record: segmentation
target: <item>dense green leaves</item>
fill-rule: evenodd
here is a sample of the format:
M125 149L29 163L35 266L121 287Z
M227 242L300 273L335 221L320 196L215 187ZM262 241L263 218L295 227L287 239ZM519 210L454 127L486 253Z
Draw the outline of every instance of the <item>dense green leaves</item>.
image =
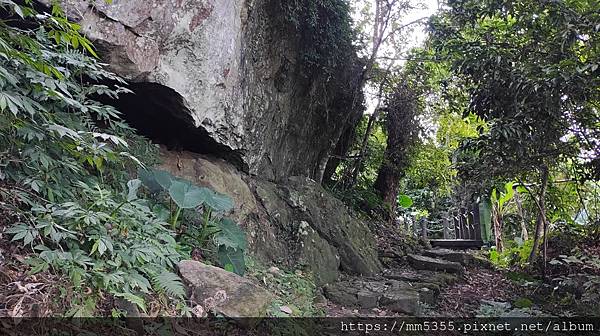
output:
M175 204L192 209L204 204L204 211L218 213L210 221L222 220L221 216L233 208L232 200L209 189L198 187L162 171L145 169L146 159L154 157L156 149L124 123L115 109L96 100L102 94L115 99L119 93L128 92L122 79L107 71L89 55L96 57L92 44L79 34L77 25L70 23L57 5L53 6L51 14L37 14L33 9L8 0L1 0L0 9L28 19L27 29L16 28L11 21L0 20L0 211L15 215L5 219L6 224L14 219L15 223L3 232L34 253L25 262L31 274L48 271L61 273L70 278L71 284L63 283L73 295L73 307L67 312L67 316L92 316L99 301L109 295L123 298L145 311L149 294L180 300L186 295L181 281L174 271L175 266L182 258L190 258L189 251L193 248L206 248L197 241L186 241L165 222L165 205L161 204L160 193L169 194ZM231 221L226 221L219 239L237 250L231 258L238 267L242 263L245 238ZM141 167L138 180L128 174ZM148 187L153 198L149 198L142 184ZM83 294L91 287L92 293ZM108 86L101 83L117 83ZM147 144L137 147L132 144Z
M166 293L171 296L182 298L185 296L185 290L181 281L179 277L175 274L167 271L163 271L159 274L154 276L152 280L154 285L158 288Z
M433 34L433 45L439 56L449 60L455 73L465 79L471 96L470 111L488 121L490 128L482 131L478 138L466 143L463 148L468 155L462 155L464 172L473 176L482 170L492 174L513 177L522 171L536 169L542 164L556 164L568 157L577 157L581 160L589 159L589 150L597 154L599 117L597 108L600 95L600 82L597 70L600 57L598 50L600 15L598 1L547 1L487 2L468 1L456 3L432 20Z
M245 234L237 224L228 218L222 218L221 215L231 211L233 207L233 201L228 196L219 194L207 188L197 186L186 180L176 177L165 171L154 169L150 170L140 171L140 177L143 182L151 191L156 192L162 190L167 191L170 198L178 207L172 217L172 227L175 228L183 209L193 209L199 207L203 207L204 214L200 228L189 228L185 236L190 237L203 247L209 239L214 238L214 242L218 249L218 259L222 266L239 274L243 274L245 270L244 261L244 253L247 244Z

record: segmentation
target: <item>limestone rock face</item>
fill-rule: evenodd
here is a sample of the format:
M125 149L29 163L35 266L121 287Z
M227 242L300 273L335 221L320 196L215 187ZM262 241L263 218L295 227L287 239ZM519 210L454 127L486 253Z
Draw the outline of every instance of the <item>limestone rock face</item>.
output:
M227 215L236 221L245 230L250 252L261 259L293 268L303 268L312 273L318 286L333 282L337 279L341 270L355 274L372 275L378 273L381 269L376 250L376 243L373 234L365 223L360 220L340 201L330 194L314 181L305 177L292 177L279 184L274 182L254 178L238 171L235 167L225 161L189 152L173 152L162 149L161 154L163 161L161 168L201 186L205 186L231 197L234 202L233 212Z
M246 219L249 215L257 210L256 202L253 194L246 183L242 178L243 175L233 166L224 160L189 152L175 152L167 151L162 146L160 154L163 162L159 168L168 171L174 175L188 180L199 186L210 188L219 193L228 195L234 202L234 210L230 217L238 223L244 224Z
M166 87L165 94L177 96L174 101L181 101L181 106L169 106L183 111L170 111L179 121L199 129L194 136L185 138L185 142L204 142L213 142L213 153L228 151L235 153L236 164L251 173L273 181L293 175L316 176L326 162L328 149L334 148L342 133L347 131L361 113L348 110L355 92L353 78L359 71L358 61L349 55L348 62L331 73L317 72L306 75L301 61L302 47L298 35L290 24L283 22L280 10L281 3L276 0L113 0L111 4L98 0L93 5L87 0L63 0L67 13L81 24L83 33L91 39L109 68L133 83L147 83Z
M103 0L62 0L68 16L78 21L84 34L91 39L109 69L127 79L134 94L124 95L112 103L124 113L125 119L147 136L166 145L171 151L163 151L163 168L176 175L228 195L234 200L235 208L231 216L246 230L250 253L293 267L309 265L319 284L335 281L340 269L353 273L369 275L380 271L373 236L365 224L353 216L345 206L311 180L320 176L326 166L329 152L338 145L341 135L349 133L361 114L362 98L357 88L362 66L356 55L347 55L346 62L326 71L308 70L303 59L305 50L296 28L281 12L286 3L279 0L113 0L110 5ZM198 153L178 152L183 149ZM133 120L143 123L139 128ZM47 5L51 0L39 0Z
M233 273L217 267L206 265L196 261L187 260L181 261L178 265L179 272L184 282L190 291L191 297L199 304L205 306L205 309L211 309L228 317L260 317L265 316L268 308L274 298L272 294L248 280Z
M382 269L377 256L374 236L365 223L356 218L348 208L340 201L331 195L318 184L307 177L291 177L279 185L266 181L254 181L258 201L264 209L266 215L264 219L273 224L277 236L284 241L278 248L288 252L283 254L297 256L297 263L301 263L311 267L313 272L318 275L317 279L320 284L328 283L337 276L338 268L346 272L354 274L372 275L378 273Z

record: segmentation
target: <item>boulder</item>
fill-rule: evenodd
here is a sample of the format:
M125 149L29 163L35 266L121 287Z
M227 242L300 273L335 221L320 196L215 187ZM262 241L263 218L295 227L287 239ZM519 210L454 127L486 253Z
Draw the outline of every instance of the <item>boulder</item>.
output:
M228 317L262 317L266 315L267 309L272 302L274 298L272 294L260 287L254 284L249 280L220 268L208 265L196 261L188 260L179 262L178 266L179 272L190 294L190 300L204 307L206 310L211 309L216 312Z
M367 225L349 210L343 202L333 196L312 179L304 177L290 177L282 187L282 195L286 201L293 209L297 217L305 219L313 229L338 251L340 258L341 268L348 273L367 275L372 275L381 271L381 267L376 250L376 244L374 236Z
M313 273L316 283L320 285L335 281L339 273L340 261L338 250L323 237L306 221L302 220L303 216L299 216L284 198L280 197L280 185L270 182L261 183L259 187L255 187L256 197L244 179L251 179L238 171L235 167L223 160L189 152L174 152L161 148L161 157L163 162L160 167L175 175L191 181L198 185L207 187L231 197L234 202L234 209L230 216L246 230L250 252L269 262L282 263L295 268L304 266ZM259 201L263 212L259 211Z
M405 291L407 292L399 292L387 293L382 296L380 300L380 306L390 310L394 312L407 314L412 315L417 315L420 313L419 296L418 292Z
M318 284L321 285L335 280L340 268L348 273L370 275L378 273L381 268L376 251L376 242L373 234L365 223L361 221L339 200L334 197L313 180L303 177L292 177L280 184L257 179L253 184L258 201L264 210L265 220L275 226L277 239L284 242L278 248L291 258L290 263L305 265L314 273ZM260 248L270 248L268 244Z
M440 271L452 273L462 274L464 270L462 265L459 263L418 255L411 254L407 256L409 262L414 268L419 270Z

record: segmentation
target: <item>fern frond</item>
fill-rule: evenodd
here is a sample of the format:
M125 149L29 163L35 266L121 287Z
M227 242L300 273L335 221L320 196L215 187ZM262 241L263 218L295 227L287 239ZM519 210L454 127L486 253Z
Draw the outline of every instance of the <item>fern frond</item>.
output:
M171 272L164 270L162 272L152 277L153 286L155 290L159 290L170 296L181 298L185 297L185 289L183 285L179 276Z

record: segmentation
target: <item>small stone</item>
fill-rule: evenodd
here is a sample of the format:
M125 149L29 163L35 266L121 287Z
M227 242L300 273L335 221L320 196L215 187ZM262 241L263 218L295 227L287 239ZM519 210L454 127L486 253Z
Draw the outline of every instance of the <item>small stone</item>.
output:
M273 266L268 269L268 271L269 273L275 275L280 275L280 270L278 267L274 266Z
M203 318L207 316L207 314L203 307L199 305L196 305L196 306L192 308L191 313L196 317Z
M382 295L380 294L366 290L362 290L357 293L357 295L358 303L360 307L367 309L373 308L378 306L379 297Z
M412 315L418 315L420 312L419 297L418 293L409 291L402 292L386 293L380 298L380 305L385 307L385 308L394 312L407 314Z

